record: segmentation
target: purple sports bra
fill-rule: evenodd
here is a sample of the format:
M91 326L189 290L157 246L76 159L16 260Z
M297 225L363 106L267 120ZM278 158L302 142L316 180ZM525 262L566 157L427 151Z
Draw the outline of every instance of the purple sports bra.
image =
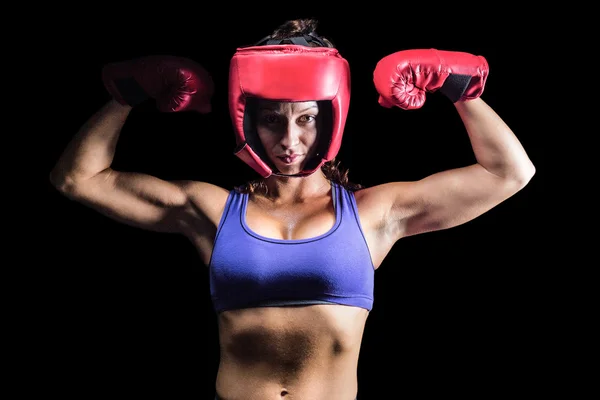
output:
M293 240L283 240L265 237L251 230L246 223L248 195L231 190L219 224L209 267L210 291L214 309L219 313L227 310L254 307L331 303L364 308L371 311L374 298L374 268L358 216L354 193L332 182L332 193L336 218L334 226L326 233L312 238Z

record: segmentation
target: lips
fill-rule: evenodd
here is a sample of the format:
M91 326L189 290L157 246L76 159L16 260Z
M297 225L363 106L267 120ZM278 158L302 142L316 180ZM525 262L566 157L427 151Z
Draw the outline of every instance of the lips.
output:
M294 162L298 157L298 155L294 154L292 155L288 155L280 156L276 157L279 158L283 162L287 164L290 164Z

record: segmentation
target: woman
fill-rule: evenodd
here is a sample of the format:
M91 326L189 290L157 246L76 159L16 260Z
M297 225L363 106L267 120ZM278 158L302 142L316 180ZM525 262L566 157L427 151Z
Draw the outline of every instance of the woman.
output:
M485 59L467 54L421 50L395 53L380 60L373 77L383 106L411 109L422 107L426 94L438 91L449 98L463 122L478 163L440 172L414 182L392 182L366 188L352 184L335 158L340 146L349 105L350 83L349 66L329 41L316 35L314 20L288 21L254 46L238 49L231 61L229 103L237 144L235 154L259 174L261 178L230 190L207 182L167 181L147 175L114 170L111 166L119 134L133 107L151 96L160 110L168 112L196 111L209 112L213 85L207 71L189 60L172 57L152 57L106 66L103 80L113 97L84 125L66 149L51 173L51 181L62 194L121 222L149 230L182 234L191 241L210 271L211 294L218 317L220 357L216 386L218 400L299 399L353 400L358 396L357 369L363 331L373 304L374 274L398 239L449 228L471 221L523 189L536 170L513 132L481 98L488 72Z

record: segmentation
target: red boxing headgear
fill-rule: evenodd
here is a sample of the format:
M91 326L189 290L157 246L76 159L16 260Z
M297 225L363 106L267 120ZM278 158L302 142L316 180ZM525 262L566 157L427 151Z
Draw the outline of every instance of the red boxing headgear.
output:
M331 103L331 132L320 132L319 141L321 148L317 155L318 159L307 165L301 173L293 176L305 176L311 174L336 156L340 148L350 100L350 75L349 64L339 53L337 49L326 47L309 47L295 44L287 45L279 44L238 48L230 63L229 82L229 107L236 139L236 147L234 154L265 178L273 174L280 175L266 156L261 157L262 147L258 138L253 138L255 127L249 122L251 117L248 113L248 100L255 98L276 101L314 101Z

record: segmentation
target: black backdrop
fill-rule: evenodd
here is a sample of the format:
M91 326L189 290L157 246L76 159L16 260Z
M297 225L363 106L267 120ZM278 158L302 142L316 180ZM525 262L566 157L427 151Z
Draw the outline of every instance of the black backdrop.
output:
M90 9L74 18L56 23L49 68L53 69L47 104L54 111L46 165L48 173L79 125L108 100L99 76L104 63L150 54L169 54L189 57L203 64L213 76L216 86L212 114L158 114L150 104L134 110L123 129L113 167L145 172L167 179L198 179L230 187L256 175L232 155L233 136L226 103L228 62L236 47L256 41L287 19L310 16L320 19L320 34L332 39L350 63L352 73L352 99L340 159L350 170L350 179L368 186L389 181L419 179L431 173L474 162L473 154L461 123L451 104L444 97L430 94L423 108L410 112L379 107L371 73L380 58L397 50L429 47L475 53L487 57L491 70L483 97L515 131L539 169L536 176L524 190L476 220L450 230L400 240L376 274L376 299L365 333L359 368L359 398L434 398L440 395L481 396L510 393L522 383L532 384L533 365L544 357L537 327L545 306L540 294L544 264L540 256L541 187L544 178L542 142L529 109L530 96L518 95L524 77L518 65L528 64L537 57L528 44L533 34L526 31L526 20L514 15L498 24L462 14L446 19L439 9L436 21L397 10L373 10L343 18L335 13L264 10L252 14L241 11L232 17L222 12L213 15L175 4L131 16ZM143 231L118 224L59 195L47 182L51 245L45 275L48 293L40 304L46 318L44 346L53 379L47 389L66 398L113 397L188 399L212 399L218 356L216 318L210 303L207 270L185 238Z

